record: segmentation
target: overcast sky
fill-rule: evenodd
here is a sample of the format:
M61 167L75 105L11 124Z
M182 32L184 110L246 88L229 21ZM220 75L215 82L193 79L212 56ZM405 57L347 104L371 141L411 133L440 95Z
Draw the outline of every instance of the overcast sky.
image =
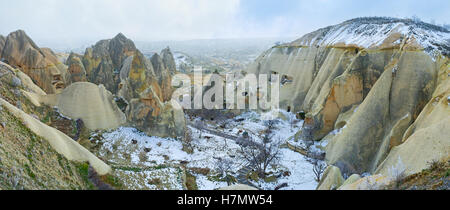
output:
M23 29L37 42L45 42L70 43L103 39L112 37L119 32L136 41L174 40L228 38L287 37L298 37L313 30L360 16L377 16L410 17L415 15L427 22L433 21L438 24L450 23L450 0L379 0L375 1L347 0L199 0L0 0L0 34L5 35L14 30Z

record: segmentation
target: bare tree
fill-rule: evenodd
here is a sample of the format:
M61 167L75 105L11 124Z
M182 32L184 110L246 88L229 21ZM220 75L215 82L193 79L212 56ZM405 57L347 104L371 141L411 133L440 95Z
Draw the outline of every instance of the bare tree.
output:
M275 164L279 161L281 153L280 154L279 143L264 143L263 145L259 145L251 144L247 147L241 146L241 153L243 154L243 158L258 172L258 176L265 179L265 174L269 165Z
M275 127L276 121L274 120L269 120L265 122L266 129L264 130L263 137L263 142L266 143L270 143L273 137L274 133L273 134L273 130Z
M313 172L315 176L315 180L319 183L322 177L322 175L326 168L326 164L321 161L316 160L316 161L313 162Z
M248 163L252 167L257 171L260 178L264 178L268 167L270 165L276 164L279 160L281 156L280 146L281 142L280 140L274 142L272 138L273 134L274 122L267 122L267 127L262 138L262 143L255 142L249 136L247 140L243 139L241 141L247 141L247 143L240 144L241 152L242 156Z
M233 161L230 159L226 158L222 158L218 157L220 158L216 158L217 160L216 162L218 171L222 177L225 177L230 173L233 166Z

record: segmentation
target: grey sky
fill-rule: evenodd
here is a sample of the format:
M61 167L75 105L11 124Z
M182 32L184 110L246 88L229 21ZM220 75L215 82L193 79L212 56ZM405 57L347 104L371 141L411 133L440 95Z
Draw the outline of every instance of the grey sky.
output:
M415 15L427 22L434 21L439 24L450 23L450 0L425 0L419 1L413 0L379 1L327 0L186 0L16 0L0 0L0 34L5 35L14 30L23 29L34 39L38 42L51 43L69 43L97 40L111 37L120 32L137 41L202 39L219 38L293 37L298 37L308 32L325 26L339 23L345 20L361 16L378 16L409 17Z

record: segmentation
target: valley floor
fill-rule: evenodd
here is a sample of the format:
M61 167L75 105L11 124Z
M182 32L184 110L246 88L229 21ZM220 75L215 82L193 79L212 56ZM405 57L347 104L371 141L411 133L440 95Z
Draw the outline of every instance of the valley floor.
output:
M229 173L231 177L230 184L234 182L250 182L249 184L262 189L271 190L285 182L288 186L280 189L287 190L310 190L315 189L317 185L312 170L313 166L304 156L285 147L281 148L281 156L279 164L269 167L266 179L260 179L255 176L246 177L243 181L242 174L247 165L240 155L240 147L234 140L215 135L206 131L202 131L192 126L188 126L192 134L191 149L187 150L182 141L170 138L149 137L134 128L124 127L105 133L96 133L90 138L94 145L94 150L100 158L106 161L115 169L113 174L121 180L124 189L191 189L210 190L228 186L226 179L218 173L218 159L225 159L231 162ZM248 112L227 121L225 128L206 123L206 129L233 136L239 136L242 132L247 131L254 141L261 141L260 133L264 130L268 118L267 114L260 114L253 112ZM289 113L282 113L280 118L276 119L273 138L284 142L295 134L301 126L304 121L291 121L295 116Z

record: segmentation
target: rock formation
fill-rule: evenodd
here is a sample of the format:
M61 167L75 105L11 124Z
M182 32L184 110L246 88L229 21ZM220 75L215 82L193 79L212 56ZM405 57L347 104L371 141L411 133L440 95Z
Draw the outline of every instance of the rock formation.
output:
M170 82L172 81L159 80L153 71L153 65L138 51L135 56L124 61L127 65L122 68L121 73L121 80L120 89L118 95L127 100L129 104L126 110L127 119L133 126L145 132L150 135L178 137L184 135L185 125L183 110L172 106L171 101L164 102L164 96L168 97L172 96L167 93L167 89L162 89L158 82ZM160 72L162 75L167 73Z
M47 141L49 149L45 148L46 151L54 150L69 160L81 163L88 162L99 174L104 175L111 171L110 167L78 143L62 132L41 122L36 114L39 115L42 109L35 109L31 96L24 93L29 93L33 96L38 96L45 97L46 93L36 85L32 81L30 77L18 69L13 68L4 62L0 62L0 85L1 89L0 108L1 115L0 120L3 124L1 117L9 116L7 123L7 130L2 130L1 135L2 140L16 137L22 135L20 140L15 140L20 148L26 149L25 145L34 141L31 148L36 149L35 153L43 152L42 147L43 142L29 135L35 135ZM49 160L53 158L56 163L63 160L56 160L57 156L52 156L51 153L46 153L47 157L43 158ZM9 160L2 160L6 163L11 160L14 160L14 157L19 158L20 152L12 156L8 156ZM48 172L47 175L52 176L56 176L60 171L56 170ZM28 157L28 161L35 161L37 157L31 156L32 153L27 153ZM5 144L2 149L15 145ZM18 131L16 126L21 126L25 127ZM18 120L17 121L11 120L10 116ZM24 135L30 138L23 138ZM23 93L25 94L18 94L15 92ZM32 112L27 114L25 111ZM19 104L17 101L23 101ZM35 171L34 167L31 171ZM1 142L6 144L6 141ZM24 100L27 98L31 100ZM63 162L59 162L61 165ZM8 165L3 165L9 167Z
M379 172L383 173L396 162L399 155L412 173L423 168L426 161L432 159L438 159L449 155L450 141L444 127L448 125L447 118L438 120L432 113L448 116L449 107L446 102L448 93L445 88L448 83L450 44L450 32L444 28L407 19L381 18L357 18L340 24L320 29L290 43L278 45L263 53L245 72L260 74L279 74L282 81L280 92L280 108L297 112L302 111L307 112L303 130L312 132L304 132L302 138L320 140L334 130L340 131L328 137L329 142L326 148L326 159L328 164L338 166L345 173ZM428 150L420 152L418 148Z
M171 85L171 73L166 64L167 60L165 63L163 60L159 55L155 53L151 58L151 64L152 62L154 72L155 72L158 83L161 88L162 94L163 94L161 99L165 102L170 100L173 91ZM172 64L168 63L169 67Z
M98 42L93 46L86 49L84 56L82 60L89 81L96 84L103 84L107 89L113 93L117 92L120 81L119 75L122 64L125 58L134 54L137 49L134 44L131 40L126 38L123 34L120 33L112 39L106 40L102 40Z
M162 51L162 59L157 53L153 57L153 63L137 50L133 42L120 33L112 39L99 41L94 46L87 48L83 56L73 53L68 56L64 65L56 55L48 48L39 48L23 31L19 30L8 35L5 42L2 58L11 65L19 68L50 96L41 93L25 92L24 94L36 105L46 104L58 107L63 114L72 118L82 118L90 130L115 128L125 123L123 117L113 101L113 94L121 97L129 104L126 114L128 122L150 135L178 137L176 136L184 136L185 125L183 111L174 109L170 101L172 93L171 76L176 72L173 56L168 47ZM86 81L101 85L97 86L87 83L77 83Z
M324 172L322 177L317 187L317 190L334 190L340 187L344 182L345 181L341 174L341 172L339 168L334 166L329 166Z
M352 184L356 182L361 179L361 176L357 174L354 174L352 175L346 179L342 185L337 189L339 190L344 186Z
M67 59L66 61L66 65L70 68L68 68L69 75L70 73L70 78L69 82L71 83L78 82L86 82L87 80L86 71L83 64L82 59L83 58L82 56L75 53L71 53Z
M65 134L59 131L54 128L48 126L31 116L20 110L16 107L10 104L6 101L0 98L0 105L6 108L11 113L18 118L33 132L47 140L54 149L59 153L65 156L68 160L72 160L82 162L88 161L92 166L99 174L104 175L110 172L111 170L110 166L109 166L99 159L94 155Z
M356 180L357 177L354 177L346 183L341 186L338 190L382 190L389 189L388 187L392 182L393 180L389 177L378 174L376 175L369 176L361 178L360 178Z
M183 111L181 110L175 110L170 101L172 94L171 79L176 70L174 58L169 48L164 49L161 53L162 57L155 53L150 60L143 55L135 46L133 42L120 33L112 39L108 40L101 40L91 47L86 49L85 54L81 57L73 53L67 59L67 64L71 73L71 82L83 81L85 73L87 81L97 84L102 84L110 91L125 100L128 105L125 111L129 124L145 132L149 135L153 135L165 137L169 136L173 137L184 136L185 125Z
M397 140L399 145L392 148L388 155L378 167L375 172L388 176L391 174L392 167L405 167L405 174L408 175L420 172L422 169L427 168L430 162L441 160L444 157L450 157L450 131L449 127L450 123L450 104L449 100L450 94L450 78L448 75L450 71L449 65L447 68L440 70L438 80L438 85L431 98L415 121L407 129L404 133L398 135Z
M76 82L64 89L61 93L57 94L42 96L40 97L39 101L52 107L57 107L60 112L65 116L67 116L73 119L82 119L88 129L92 130L115 129L126 122L125 116L117 106L111 93L105 89L104 85L97 85L87 82Z
M0 35L0 59L1 57L2 51L5 45L6 40L4 36Z
M175 74L177 70L176 69L176 63L173 55L169 47L166 48L161 51L162 62L163 60L164 66L167 70L168 69L171 75Z
M48 93L55 93L60 91L65 87L68 75L66 66L60 62L58 60L55 54L49 48L39 48L27 35L24 31L20 30L8 34L1 55L2 60L13 66L21 69L25 73L30 76L35 83Z

